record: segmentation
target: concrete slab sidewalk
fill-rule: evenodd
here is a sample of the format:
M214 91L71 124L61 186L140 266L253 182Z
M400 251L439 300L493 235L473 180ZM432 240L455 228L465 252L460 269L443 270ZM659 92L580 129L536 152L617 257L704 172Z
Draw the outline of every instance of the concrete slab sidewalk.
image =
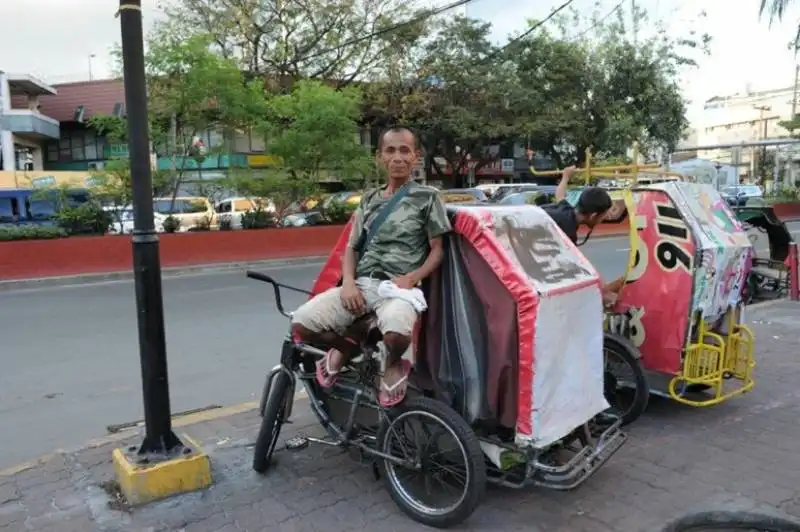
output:
M796 421L800 412L800 363L796 348L800 319L800 304L780 301L754 307L747 313L758 338L757 388L751 393L715 408L693 409L655 398L644 417L629 428L630 442L592 479L576 492L557 493L536 489L521 491L490 489L484 503L461 530L522 530L538 532L651 532L686 510L721 499L765 504L800 518L800 462L795 458L800 429ZM370 470L348 453L317 447L294 453L280 451L276 468L263 478L250 471L251 447L260 418L249 409L223 418L208 420L177 429L200 441L211 454L216 482L212 488L129 512L104 490L112 476L109 453L122 442L100 442L81 450L56 454L28 468L0 476L0 528L3 532L33 530L66 532L75 531L280 531L423 530L400 514ZM285 429L281 439L318 430L305 400L298 400L293 424Z

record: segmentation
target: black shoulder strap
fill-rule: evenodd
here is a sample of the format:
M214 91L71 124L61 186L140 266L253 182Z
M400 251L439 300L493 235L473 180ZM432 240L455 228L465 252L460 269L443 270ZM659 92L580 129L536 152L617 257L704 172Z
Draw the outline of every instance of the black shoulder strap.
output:
M367 247L388 217L396 208L401 200L407 196L410 190L410 182L399 188L373 219L366 229L366 235L361 246L361 255L365 252Z

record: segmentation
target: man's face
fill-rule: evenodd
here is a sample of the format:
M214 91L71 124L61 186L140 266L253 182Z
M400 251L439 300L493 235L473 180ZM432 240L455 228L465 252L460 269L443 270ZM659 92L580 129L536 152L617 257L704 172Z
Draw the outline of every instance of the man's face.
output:
M384 135L381 149L378 155L379 162L387 171L390 178L397 179L402 179L410 177L418 158L418 153L415 146L415 139L412 133L408 131L389 131Z
M606 211L602 213L596 213L588 216L585 220L584 224L590 228L594 228L598 224L602 223L606 217L609 211Z

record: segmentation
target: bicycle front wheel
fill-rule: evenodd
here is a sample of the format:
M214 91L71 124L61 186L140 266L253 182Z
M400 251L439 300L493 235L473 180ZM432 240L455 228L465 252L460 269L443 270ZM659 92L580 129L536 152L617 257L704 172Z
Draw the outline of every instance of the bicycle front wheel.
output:
M274 377L268 391L259 432L255 444L252 468L258 473L263 474L268 470L282 426L285 421L286 405L286 400L293 400L288 394L291 382L291 376L285 371L280 371Z

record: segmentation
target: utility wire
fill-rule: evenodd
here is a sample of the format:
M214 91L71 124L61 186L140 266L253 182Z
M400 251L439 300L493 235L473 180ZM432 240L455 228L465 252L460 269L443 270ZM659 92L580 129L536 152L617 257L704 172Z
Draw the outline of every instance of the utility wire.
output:
M304 61L336 52L338 52L344 48L365 42L374 38L417 23L446 12L471 3L476 0L459 0L443 6L426 11L408 20L391 25L363 36L346 41L338 46L325 49L302 57L299 61Z
M519 42L531 34L537 29L549 21L561 11L565 9L572 4L575 0L567 0L554 10L543 19L534 24L527 30L521 34L511 39L504 45L488 55L482 60L484 61L494 59L499 54L506 50L509 47Z
M605 15L600 19L596 21L588 28L577 35L575 39L580 39L601 24L606 20L613 14L621 8L625 0L621 0L618 4Z

